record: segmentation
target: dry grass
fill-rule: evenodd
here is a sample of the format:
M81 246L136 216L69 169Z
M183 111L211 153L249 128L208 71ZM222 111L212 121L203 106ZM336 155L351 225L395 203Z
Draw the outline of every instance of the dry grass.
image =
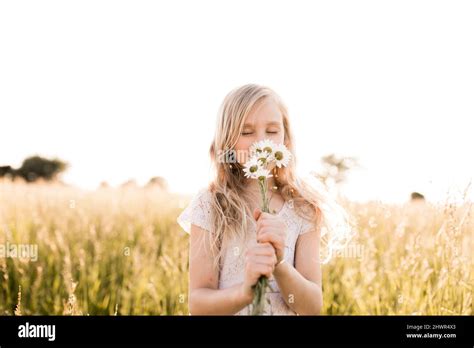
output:
M360 314L381 315L404 314L437 315L473 315L473 293L474 275L472 251L474 246L474 220L470 205L457 206L449 204L442 206L436 206L429 204L410 203L403 206L390 206L373 203L371 204L347 204L347 208L358 219L359 234L351 244L358 246L357 250L362 252L353 257L336 257L324 270L324 312L330 314Z
M0 181L0 244L38 244L38 259L35 263L25 259L0 257L0 314L10 315L21 314L161 315L187 315L188 261L187 256L188 238L176 223L176 217L187 202L185 197L172 196L157 190L147 189L102 190L87 192L63 186L14 184ZM324 314L458 314L473 315L473 248L474 219L469 206L446 205L441 207L425 205L388 206L374 203L362 205L347 203L347 209L358 219L360 232L352 244L356 254L337 255L324 269Z
M100 315L125 314L187 314L187 237L175 223L175 217L186 202L183 198L165 195L155 190L101 190L89 193L61 186L35 185L0 183L0 243L38 244L38 259L35 263L27 259L11 258L0 258L0 314L13 314L17 303L18 286L22 288L21 307L22 314L94 314Z

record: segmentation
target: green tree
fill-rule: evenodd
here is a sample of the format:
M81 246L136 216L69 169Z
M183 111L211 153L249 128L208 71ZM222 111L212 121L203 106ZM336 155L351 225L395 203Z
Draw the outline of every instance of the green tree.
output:
M319 179L327 186L338 185L346 180L348 171L358 166L357 158L353 157L347 157L339 156L335 154L329 154L321 158L322 165L322 169L318 172L313 174Z
M154 177L152 177L146 185L146 187L156 187L166 191L167 189L168 191L168 183L166 179L162 177L158 176Z
M56 179L59 174L67 169L68 164L56 158L54 159L48 159L38 156L33 156L24 160L21 167L16 170L16 174L24 178L28 182L33 182L40 178L49 181Z

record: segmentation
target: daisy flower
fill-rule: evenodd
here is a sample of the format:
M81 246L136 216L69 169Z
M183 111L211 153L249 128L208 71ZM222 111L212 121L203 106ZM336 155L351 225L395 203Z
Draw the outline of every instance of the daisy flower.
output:
M251 154L260 154L265 153L269 155L272 155L274 151L275 146L276 146L274 142L269 139L265 139L263 140L255 143L251 146L250 151Z
M288 166L289 162L291 158L291 153L286 147L284 144L279 144L275 146L273 156L276 166L279 168Z
M257 171L253 175L255 179L258 179L259 181L263 181L272 176L270 173L270 170L260 167L259 167Z
M261 165L257 157L251 157L245 164L243 169L245 177L250 178L255 178L255 174L261 167Z

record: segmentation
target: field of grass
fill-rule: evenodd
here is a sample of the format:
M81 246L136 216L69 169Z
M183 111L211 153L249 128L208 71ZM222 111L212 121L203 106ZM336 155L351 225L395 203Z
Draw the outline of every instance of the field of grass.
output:
M155 189L104 189L88 192L58 185L25 184L0 181L0 245L37 245L37 260L14 257L0 257L0 315L64 314L69 315L187 315L188 258L188 237L176 223L176 217L187 204L188 198L170 195ZM374 203L366 204L346 203L346 208L357 219L359 233L346 250L335 255L332 261L323 267L324 314L336 315L359 314L425 314L430 315L473 314L474 263L472 253L474 246L474 215L469 205L456 206L448 204L436 207L429 204L391 206Z

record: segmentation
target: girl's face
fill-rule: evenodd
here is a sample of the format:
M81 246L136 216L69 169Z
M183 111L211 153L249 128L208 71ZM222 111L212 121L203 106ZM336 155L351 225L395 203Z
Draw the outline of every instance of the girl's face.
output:
M284 141L284 136L283 117L276 103L270 98L266 98L254 105L244 122L244 126L242 131L235 146L235 150L237 155L237 161L243 165L248 160L248 151L251 145L255 142L266 139L270 139L277 144L282 144Z

